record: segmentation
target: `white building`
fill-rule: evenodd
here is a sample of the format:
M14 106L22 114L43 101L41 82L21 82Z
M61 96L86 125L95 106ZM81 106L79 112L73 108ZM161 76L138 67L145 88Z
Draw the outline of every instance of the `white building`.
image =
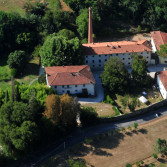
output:
M88 93L88 95L95 95L95 81L92 73L89 66L87 65L79 65L75 66L61 66L47 67L45 68L46 74L47 87L51 87L57 91L57 94L64 94L68 93L69 94L73 94Z
M164 99L167 99L167 71L162 71L158 73L157 76L157 84L159 88L161 94Z
M155 31L151 32L151 40L152 48L152 52L155 53L158 51L156 50L160 50L160 46L166 44L167 44L167 33L159 31ZM166 64L167 62L167 58L164 58L159 56L160 60L161 65L162 64Z
M145 58L148 65L150 64L154 64L155 62L151 60L151 55L152 51L151 46L149 42L145 40L141 40L143 41L127 41L111 42L95 43L91 43L83 44L85 53L85 64L89 65L92 69L101 69L103 68L105 63L111 56L120 58L120 59L126 66L130 66L132 64L132 60L131 56L133 53L137 53L137 54L142 56Z

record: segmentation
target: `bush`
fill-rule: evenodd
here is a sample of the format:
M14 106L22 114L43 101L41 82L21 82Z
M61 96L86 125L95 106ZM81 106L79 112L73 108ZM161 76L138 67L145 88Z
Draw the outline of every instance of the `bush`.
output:
M75 160L71 158L68 160L68 163L69 167L86 167L86 163L80 160L79 162L79 160Z
M154 153L152 154L153 158L157 159L158 157L156 153Z
M141 27L142 26L138 25L136 32L139 33L141 32Z
M17 73L17 70L14 68L12 68L10 74L11 72L11 76L15 77Z
M113 105L115 104L115 101L111 99L109 95L106 96L106 101L103 102Z
M115 106L112 108L115 112L116 116L119 115L120 115L120 113L119 109Z
M128 163L124 166L127 167L132 167L132 165Z
M137 129L138 125L139 124L135 122L133 125L134 128Z
M46 84L46 74L42 74L42 75L38 77L38 83L43 84L43 83Z
M140 162L138 161L134 164L136 164L136 167L140 167Z
M94 108L90 107L84 107L81 109L80 118L81 122L83 126L87 126L92 125L97 123L98 119L98 115Z

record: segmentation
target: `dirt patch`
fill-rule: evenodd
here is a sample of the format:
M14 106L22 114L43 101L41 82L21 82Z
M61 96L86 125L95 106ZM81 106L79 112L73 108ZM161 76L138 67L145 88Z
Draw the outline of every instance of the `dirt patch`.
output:
M61 5L62 7L62 11L64 11L73 12L71 8L68 7L66 3L62 0L60 0Z

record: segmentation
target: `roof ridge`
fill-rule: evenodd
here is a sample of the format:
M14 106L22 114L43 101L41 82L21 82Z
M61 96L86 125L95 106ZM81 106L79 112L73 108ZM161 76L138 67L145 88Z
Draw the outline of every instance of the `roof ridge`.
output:
M162 40L164 46L165 43L164 42L162 33L164 32L160 31L160 36Z

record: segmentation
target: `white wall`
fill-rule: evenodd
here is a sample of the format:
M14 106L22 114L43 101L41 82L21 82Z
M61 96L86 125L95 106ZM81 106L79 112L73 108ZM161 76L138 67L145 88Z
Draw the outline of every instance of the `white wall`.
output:
M85 58L85 64L89 65L91 68L92 69L103 69L105 63L112 55L112 57L116 57L120 58L121 61L127 66L131 66L132 62L132 60L131 55L134 53L123 53L119 54L115 54L101 55L86 55ZM136 54L141 55L146 59L148 65L151 64L151 52L139 52Z
M157 77L157 83L159 87L160 92L163 98L166 99L167 99L167 92L160 79L158 75Z
M151 37L152 50L153 54L154 53L157 51L153 38Z
M64 87L62 86L58 86L54 87L56 86L51 86L53 90L54 88L57 92L57 94L67 94L69 90L70 92L70 94L77 94L82 93L82 89L87 89L88 93L88 94L93 95L95 95L95 85L90 83L91 84L79 85L65 85Z

